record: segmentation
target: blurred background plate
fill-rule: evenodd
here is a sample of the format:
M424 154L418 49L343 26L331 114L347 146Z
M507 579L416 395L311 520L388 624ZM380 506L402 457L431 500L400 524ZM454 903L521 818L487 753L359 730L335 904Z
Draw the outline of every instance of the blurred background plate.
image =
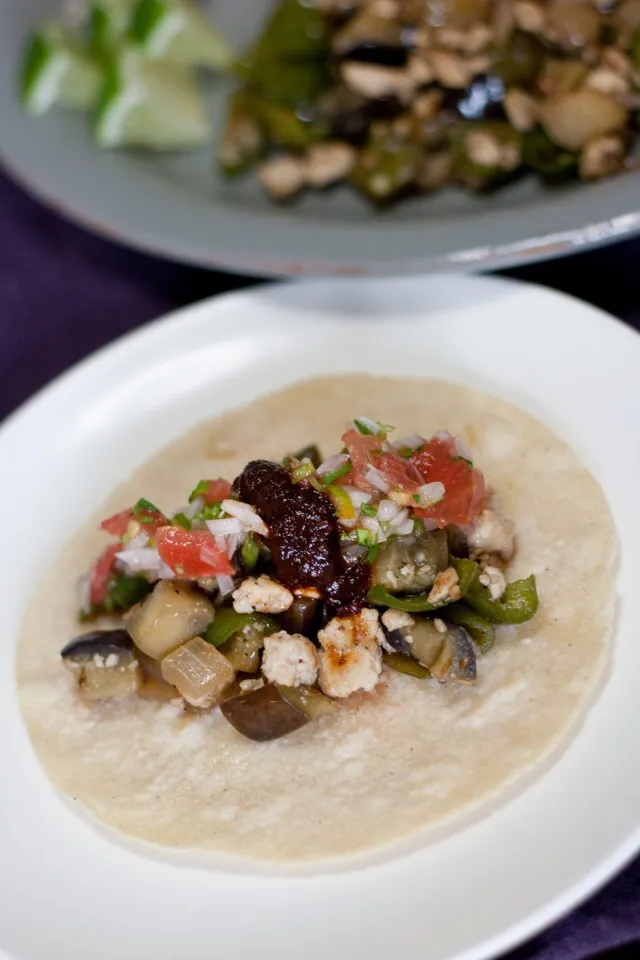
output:
M216 177L212 150L184 156L100 153L93 146L85 118L54 113L34 122L21 113L15 93L16 62L26 33L40 18L59 14L60 0L4 0L0 6L0 159L17 180L63 214L117 241L189 262L259 275L402 273L449 269L470 271L496 269L568 253L640 232L640 171L595 184L548 189L528 177L488 197L472 197L457 191L446 191L435 197L411 201L383 214L372 211L345 189L326 195L308 196L292 208L274 208L251 179L230 184ZM245 43L260 28L269 0L217 0L211 5L217 24L234 44ZM216 126L220 125L225 88L220 82L211 86L210 103Z

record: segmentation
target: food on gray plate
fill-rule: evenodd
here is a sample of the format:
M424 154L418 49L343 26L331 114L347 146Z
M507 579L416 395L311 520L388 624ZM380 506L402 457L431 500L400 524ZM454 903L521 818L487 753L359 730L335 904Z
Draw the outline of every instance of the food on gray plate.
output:
M614 591L615 534L603 493L563 442L525 413L488 395L438 381L374 378L352 375L299 384L201 425L139 469L51 564L25 618L17 659L19 699L33 744L50 777L64 792L119 831L164 845L202 848L274 860L340 856L377 847L443 821L495 794L547 758L582 712L606 666ZM355 409L370 412L345 423Z
M640 4L635 0L596 4L589 0L452 0L444 4L435 0L319 0L315 5L281 0L251 48L239 60L240 88L230 97L226 123L217 152L222 170L232 176L253 168L266 191L276 201L289 201L308 189L321 189L346 181L369 202L380 205L454 184L476 191L489 191L531 171L549 181L566 178L599 179L635 166L632 154L637 138L640 97Z

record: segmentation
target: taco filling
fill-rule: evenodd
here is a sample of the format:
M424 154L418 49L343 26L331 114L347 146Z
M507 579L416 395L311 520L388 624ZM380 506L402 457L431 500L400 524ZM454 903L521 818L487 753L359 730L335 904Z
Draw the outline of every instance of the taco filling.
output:
M443 430L428 438L415 434L392 441L393 427L359 416L343 432L340 451L324 459L314 445L278 462L254 459L231 481L221 478L200 480L181 509L169 515L146 499L104 520L99 527L112 539L81 584L81 621L110 617L111 625L77 636L61 650L63 662L76 675L78 695L87 700L107 700L131 695L180 703L188 710L219 711L238 732L255 741L275 740L348 705L350 696L374 691L387 669L440 684L476 684L479 657L500 641L501 628L531 620L538 606L535 576L511 580L508 568L516 553L515 525L501 511L465 442Z

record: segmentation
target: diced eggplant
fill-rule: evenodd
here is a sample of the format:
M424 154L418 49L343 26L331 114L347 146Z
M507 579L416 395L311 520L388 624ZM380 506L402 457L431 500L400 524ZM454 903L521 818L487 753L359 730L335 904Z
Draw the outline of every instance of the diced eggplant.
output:
M464 629L460 627L449 627L446 633L440 654L430 668L432 676L441 682L452 681L467 684L474 684L476 679L476 659L472 641Z
M152 593L142 604L131 611L127 623L127 627L137 647L153 658L160 660L181 645L202 633L214 618L214 606L204 595L178 583L167 581L159 581Z
M295 596L292 606L279 617L283 629L290 633L297 633L313 637L320 625L322 610L321 601L313 598Z
M382 653L382 659L384 664L397 672L420 679L426 679L431 677L431 673L429 669L415 659L414 657L405 655L401 653Z
M248 623L219 648L221 653L226 657L236 671L247 673L256 673L260 665L260 652L264 645L264 637L274 631L265 628L263 623L259 621Z
M410 627L405 628L405 635L411 650L411 655L426 667L430 667L437 660L442 648L445 634L437 629L432 618L414 617L414 624Z
M190 640L162 659L162 674L165 681L175 686L180 694L187 702L196 707L206 709L220 702L226 691L232 684L235 678L235 670L227 658L215 647L199 637Z
M65 665L76 677L80 694L83 698L92 700L124 697L136 692L142 684L142 673L131 638L126 630L108 630L104 631L93 631L76 638L66 645L60 653Z
M306 686L292 687L277 684L279 691L289 704L301 712L311 721L319 719L324 716L332 716L339 708L337 702L315 688Z
M221 712L230 724L242 735L254 741L262 742L277 739L293 732L310 722L308 716L300 709L292 704L276 685L270 683L258 689L226 701L220 707Z
M391 593L419 593L432 586L439 571L446 569L448 562L448 553L447 536L444 529L427 533L421 536L395 537L386 542L378 552L372 568L372 583L382 585Z

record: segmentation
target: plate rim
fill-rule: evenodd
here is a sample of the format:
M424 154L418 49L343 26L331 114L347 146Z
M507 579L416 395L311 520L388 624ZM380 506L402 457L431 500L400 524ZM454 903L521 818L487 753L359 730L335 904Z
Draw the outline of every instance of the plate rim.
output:
M92 366L101 364L106 356L128 348L133 341L143 342L156 336L160 330L180 324L185 317L199 313L206 314L213 305L215 310L221 301L250 300L261 297L266 292L283 291L285 299L295 298L301 286L324 288L339 285L344 288L369 286L371 281L346 280L307 281L302 284L272 284L253 290L234 291L211 297L171 312L142 327L122 335L81 360L47 384L0 424L0 450L7 435L21 428L21 423L63 388L66 383L72 384L81 371L90 372ZM481 960L513 947L539 932L574 908L598 890L633 858L640 847L640 821L635 831L626 841L621 843L603 860L577 883L527 917L499 933L464 951L454 954L456 960ZM611 315L576 298L536 285L510 279L469 277L461 281L464 285L498 292L502 289L524 288L536 293L544 292L551 295L560 303L570 300L599 319L600 323L614 323L635 339L635 333L630 327ZM399 279L393 282L431 285L446 278L430 277L405 281ZM375 284L385 283L379 280Z

